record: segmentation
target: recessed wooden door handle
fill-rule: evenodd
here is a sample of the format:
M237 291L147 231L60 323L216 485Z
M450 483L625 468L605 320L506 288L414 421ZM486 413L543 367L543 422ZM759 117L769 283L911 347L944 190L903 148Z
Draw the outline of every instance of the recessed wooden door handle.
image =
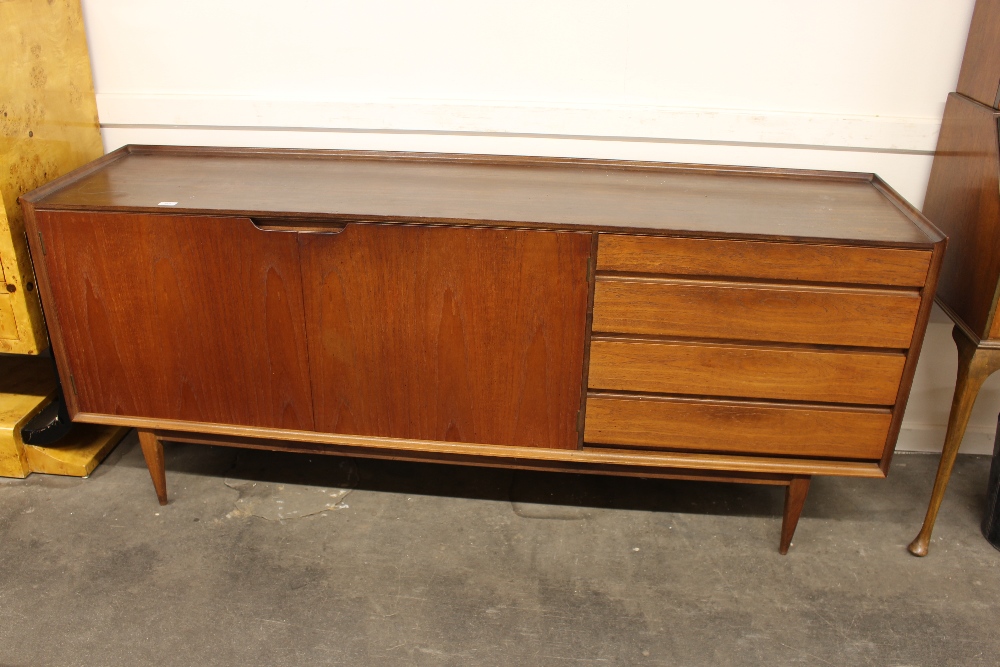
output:
M260 230L265 231L336 234L342 232L350 222L325 219L305 219L278 217L251 217L250 220L254 226Z

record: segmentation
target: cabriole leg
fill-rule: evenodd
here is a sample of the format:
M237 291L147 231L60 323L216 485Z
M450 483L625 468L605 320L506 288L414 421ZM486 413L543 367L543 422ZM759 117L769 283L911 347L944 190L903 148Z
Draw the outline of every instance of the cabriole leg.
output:
M166 486L163 445L152 431L140 429L138 433L140 444L160 505L166 505L168 501Z
M959 355L958 375L943 450L925 519L919 534L908 547L909 551L916 556L927 556L932 532L970 416L981 386L989 376L1000 367L1000 350L979 348L956 326L953 330L953 337L958 347Z
M788 551L807 496L812 476L794 476L786 488L784 511L779 549L780 554L785 555Z

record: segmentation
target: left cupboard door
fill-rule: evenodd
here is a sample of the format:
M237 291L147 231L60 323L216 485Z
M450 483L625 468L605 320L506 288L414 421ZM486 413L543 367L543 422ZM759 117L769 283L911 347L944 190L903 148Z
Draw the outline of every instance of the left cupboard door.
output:
M72 384L76 412L170 420L304 430L314 430L297 235L260 229L248 218L183 215L35 211L42 253L34 252L34 263L43 262L48 285L43 304L60 359L63 382Z

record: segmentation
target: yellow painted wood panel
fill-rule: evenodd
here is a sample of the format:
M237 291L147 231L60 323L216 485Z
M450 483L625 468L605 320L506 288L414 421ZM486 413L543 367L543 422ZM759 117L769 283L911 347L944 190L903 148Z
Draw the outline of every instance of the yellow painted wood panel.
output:
M89 424L75 424L71 432L60 440L57 447L45 447L25 444L24 448L28 465L31 472L82 477L87 477L130 430L129 428Z
M24 234L23 215L17 197L103 154L86 41L79 0L6 0L0 3L0 172L0 267L5 283L14 286L10 301L16 338L0 337L0 352L36 354L48 345Z
M23 356L0 356L0 476L15 477L25 477L30 471L20 434L21 427L32 417L49 404L55 395L57 386L50 360L46 358Z
M126 427L85 424L76 424L70 433L55 447L43 447L23 444L20 434L21 428L55 398L57 385L51 360L43 357L20 355L0 356L0 476L22 478L33 472L78 476L88 476L130 429Z
M18 335L11 299L8 294L0 293L0 340L4 340L17 339Z

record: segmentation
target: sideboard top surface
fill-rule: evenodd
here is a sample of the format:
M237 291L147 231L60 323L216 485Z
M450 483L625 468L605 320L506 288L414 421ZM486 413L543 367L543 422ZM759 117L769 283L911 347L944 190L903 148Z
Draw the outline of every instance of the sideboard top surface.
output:
M215 214L315 216L357 220L388 220L438 223L507 225L651 233L735 236L927 246L943 238L922 217L870 174L863 174L566 159L326 151L299 151L128 146L25 197L39 209L134 210Z

